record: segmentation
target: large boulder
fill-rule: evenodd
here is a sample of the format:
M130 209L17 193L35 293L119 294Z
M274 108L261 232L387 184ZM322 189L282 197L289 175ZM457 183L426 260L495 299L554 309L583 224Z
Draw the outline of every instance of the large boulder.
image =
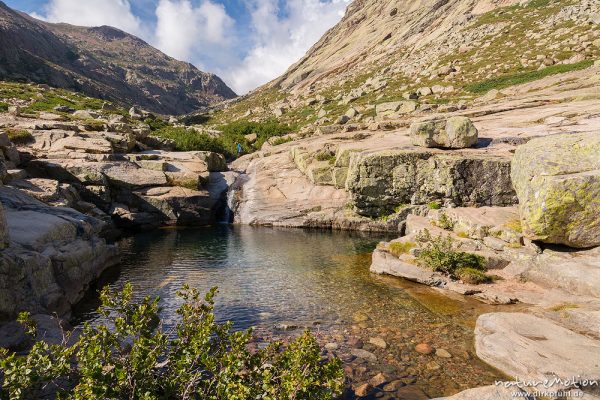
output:
M102 221L80 213L70 208L49 206L17 189L4 186L0 188L0 202L3 207L10 239L10 247L0 250L0 319L14 318L19 311L44 312L56 312L61 315L68 314L71 306L80 300L91 283L108 267L116 264L119 260L117 246L108 244L100 236L106 224Z
M519 199L523 233L528 238L554 244L562 244L577 248L600 246L600 136L597 132L559 135L535 139L517 149L512 164L512 181Z
M350 194L353 204L360 215L375 217L392 214L398 206L409 204L426 204L435 201L466 207L489 206L508 206L516 203L516 197L510 179L510 162L507 158L488 155L463 155L456 153L442 153L438 151L406 150L356 153L352 155L346 183L347 190Z
M432 120L421 122L416 122L411 126L410 133L413 144L417 146L431 148L441 148L458 149L472 147L478 142L478 132L469 118L457 116L451 117L446 120Z

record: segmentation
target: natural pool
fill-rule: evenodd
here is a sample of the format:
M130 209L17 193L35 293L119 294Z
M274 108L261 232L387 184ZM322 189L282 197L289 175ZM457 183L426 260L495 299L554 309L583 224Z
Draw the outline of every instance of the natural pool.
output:
M473 327L477 315L494 309L473 300L459 296L450 297L432 289L393 278L374 275L369 272L370 253L382 238L377 236L326 231L224 226L202 229L162 230L132 236L122 241L123 265L106 274L100 282L118 288L128 281L132 283L138 295L160 295L163 315L168 320L179 304L174 292L186 283L205 291L214 286L220 287L215 310L220 321L232 320L237 328L256 327L257 342L289 337L308 327L315 332L328 351L342 358L351 384L359 384L382 372L387 379L386 391L376 391L377 398L417 399L452 394L466 388L492 383L500 374L475 358L473 346ZM96 304L93 296L80 304L75 321L94 320L99 317L92 311ZM414 349L418 343L426 343L447 353L421 354Z

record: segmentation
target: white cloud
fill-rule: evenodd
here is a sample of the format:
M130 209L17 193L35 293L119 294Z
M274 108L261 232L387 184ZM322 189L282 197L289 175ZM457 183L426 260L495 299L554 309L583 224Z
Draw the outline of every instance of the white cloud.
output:
M228 49L232 41L232 34L235 21L228 16L223 5L214 3L210 1L203 1L199 6L194 7L189 0L160 0L156 10L157 24L155 34L155 43L157 47L167 54L176 58L190 61L199 58L218 58L219 54Z
M229 68L223 68L217 72L239 93L244 93L281 75L290 65L299 60L312 45L318 41L323 34L340 20L350 0L332 0L328 1L314 0L288 0L284 14L280 12L277 0L254 0L252 15L254 36L253 41L253 46L239 64Z
M142 21L132 13L129 1L125 0L51 0L45 7L45 16L35 15L36 18L40 18L50 22L64 22L76 25L89 26L94 26L109 25L142 37L147 37L148 31L143 28Z
M111 25L140 37L174 58L191 62L201 69L217 73L237 92L242 94L281 75L289 66L301 58L310 47L331 27L340 20L350 0L285 0L284 9L280 9L279 0L245 0L251 16L251 27L249 32L242 33L235 20L229 16L220 0L144 0L146 7L155 7L156 22L142 20L132 12L130 2L142 0L50 0L43 8L43 15L33 13L32 16L51 22L65 22L78 25L90 26Z

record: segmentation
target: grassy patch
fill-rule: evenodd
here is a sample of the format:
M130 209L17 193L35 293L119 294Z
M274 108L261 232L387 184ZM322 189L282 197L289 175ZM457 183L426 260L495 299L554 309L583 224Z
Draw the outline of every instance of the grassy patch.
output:
M512 86L538 80L548 76L585 69L593 65L594 61L592 60L586 60L581 62L573 64L566 64L554 65L538 71L532 71L500 76L495 78L464 86L466 91L477 94L482 94L494 89L500 90Z
M10 141L17 145L21 144L25 144L33 140L32 134L28 131L24 129L14 128L7 128L5 131Z
M469 275L485 275L486 267L486 262L484 258L478 255L470 253L458 251L458 247L454 243L450 236L445 237L441 235L434 238L427 229L417 236L417 240L421 246L416 258L419 264L452 277L461 279L459 272L465 276ZM475 273L472 271L478 271L481 273Z
M518 219L512 219L504 224L504 227L518 233L522 233L522 224L520 220Z
M163 138L174 140L177 151L210 151L222 154L228 156L232 156L232 152L228 150L223 141L219 139L206 134L199 133L193 130L189 130L185 128L170 127L166 127L153 132L152 135Z
M1 102L0 103L0 112L7 112L8 110L9 105L7 103Z
M486 272L473 268L467 267L465 268L460 268L455 271L456 277L465 283L470 284L478 284L491 283L493 280L493 278L485 273Z
M428 203L428 208L434 210L441 209L441 206L439 202L434 202L436 201Z
M220 126L219 129L222 133L216 136L198 132L194 130L181 127L173 127L166 124L161 120L155 119L145 121L152 123L151 127L155 127L151 135L173 140L175 142L177 151L210 151L222 154L229 158L233 158L237 156L237 144L241 144L243 153L250 153L260 148L270 137L278 137L290 133L291 129L286 125L279 124L275 122L260 123L250 122L234 122L230 124ZM252 144L244 137L250 134L257 134L257 140Z
M390 244L388 248L389 253L396 257L400 257L401 255L408 254L408 253L411 249L416 247L416 244L412 242L395 242Z
M293 138L289 137L278 137L271 142L273 146L276 146L291 142L292 140L293 142Z

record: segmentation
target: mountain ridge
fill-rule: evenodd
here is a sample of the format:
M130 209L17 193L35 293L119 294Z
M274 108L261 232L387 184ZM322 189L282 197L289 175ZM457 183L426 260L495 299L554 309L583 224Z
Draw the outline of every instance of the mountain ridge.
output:
M235 93L216 75L200 71L190 63L175 60L156 49L140 38L110 26L82 27L63 23L57 24L41 21L12 9L0 0L0 78L45 83L57 87L83 92L91 96L138 105L151 111L166 114L184 114L235 97Z

